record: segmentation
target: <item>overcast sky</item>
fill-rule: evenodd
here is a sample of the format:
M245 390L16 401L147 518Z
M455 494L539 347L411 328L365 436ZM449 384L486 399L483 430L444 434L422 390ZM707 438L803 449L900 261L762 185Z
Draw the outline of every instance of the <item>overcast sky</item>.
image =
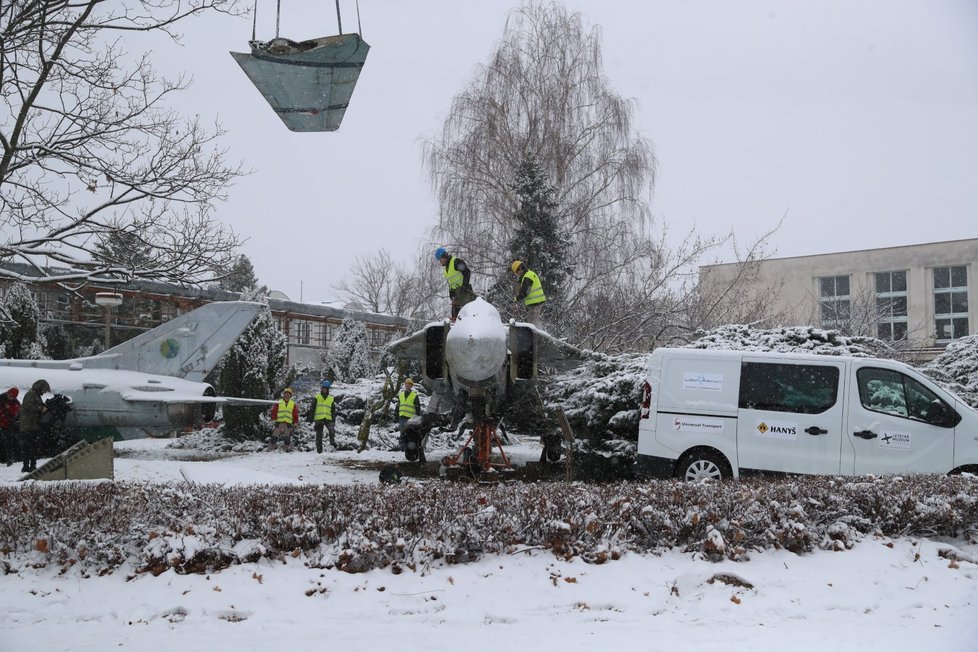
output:
M655 218L677 235L694 227L704 234L734 232L745 242L786 219L772 244L779 257L975 237L978 220L978 3L971 0L821 0L817 2L568 0L565 5L602 30L605 71L613 88L637 102L637 127L653 144L660 167L651 202ZM343 278L355 259L385 248L406 263L420 246L435 248L425 239L437 209L421 163L420 142L438 133L453 97L470 82L501 36L507 12L519 3L502 0L360 0L362 35L372 48L339 132L297 134L287 130L227 52L248 50L252 20L212 17L185 29L185 47L159 50L160 68L189 70L197 80L180 107L224 124L230 156L255 172L237 184L216 215L249 240L244 248L262 282L298 301L317 302L336 297L330 285ZM284 0L279 34L297 40L336 34L335 2ZM275 0L258 0L258 38L275 36ZM342 0L344 32L356 31L356 5Z

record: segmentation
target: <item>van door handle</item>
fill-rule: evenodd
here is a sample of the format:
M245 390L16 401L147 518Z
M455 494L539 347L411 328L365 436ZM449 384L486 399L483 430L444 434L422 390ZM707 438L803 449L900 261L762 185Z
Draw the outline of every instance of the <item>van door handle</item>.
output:
M858 431L853 433L854 436L869 440L878 437L877 433L867 430L862 431Z
M809 434L814 436L816 435L827 434L828 431L826 429L822 429L816 426L812 426L804 430Z

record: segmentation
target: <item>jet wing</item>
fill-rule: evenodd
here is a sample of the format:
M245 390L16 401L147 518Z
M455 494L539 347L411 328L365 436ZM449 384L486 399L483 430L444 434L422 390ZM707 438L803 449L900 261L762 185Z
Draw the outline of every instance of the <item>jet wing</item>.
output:
M421 361L425 352L425 348L427 333L428 329L435 326L442 327L445 325L441 322L431 322L416 332L406 337L391 342L387 345L387 349L399 359L408 359Z
M581 350L563 340L556 338L548 333L528 323L517 323L517 325L532 328L534 332L538 363L542 366L561 372L572 370L592 357L588 352Z
M245 405L258 405L263 406L276 404L275 400L269 400L234 397L210 396L178 392L130 390L120 392L121 398L128 402L146 402L170 404L216 404L240 406Z

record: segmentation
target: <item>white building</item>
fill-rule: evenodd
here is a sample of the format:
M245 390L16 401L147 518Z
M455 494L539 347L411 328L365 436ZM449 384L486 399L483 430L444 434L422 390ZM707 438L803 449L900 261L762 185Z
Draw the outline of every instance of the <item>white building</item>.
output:
M923 244L764 260L759 263L754 284L768 292L771 300L765 315L781 324L808 324L891 340L908 340L920 348L944 347L949 341L978 331L978 302L970 299L977 296L968 286L978 283L978 238ZM700 279L704 291L723 287L736 277L740 263L701 266Z

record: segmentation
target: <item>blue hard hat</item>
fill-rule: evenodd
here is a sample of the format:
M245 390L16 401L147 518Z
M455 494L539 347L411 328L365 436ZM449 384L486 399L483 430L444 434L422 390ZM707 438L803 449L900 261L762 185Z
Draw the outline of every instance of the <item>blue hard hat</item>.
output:
M322 389L323 388L330 388L332 383L328 380L323 380L321 384Z
M443 247L439 247L435 252L435 256L436 260L439 260L447 253L445 248Z

